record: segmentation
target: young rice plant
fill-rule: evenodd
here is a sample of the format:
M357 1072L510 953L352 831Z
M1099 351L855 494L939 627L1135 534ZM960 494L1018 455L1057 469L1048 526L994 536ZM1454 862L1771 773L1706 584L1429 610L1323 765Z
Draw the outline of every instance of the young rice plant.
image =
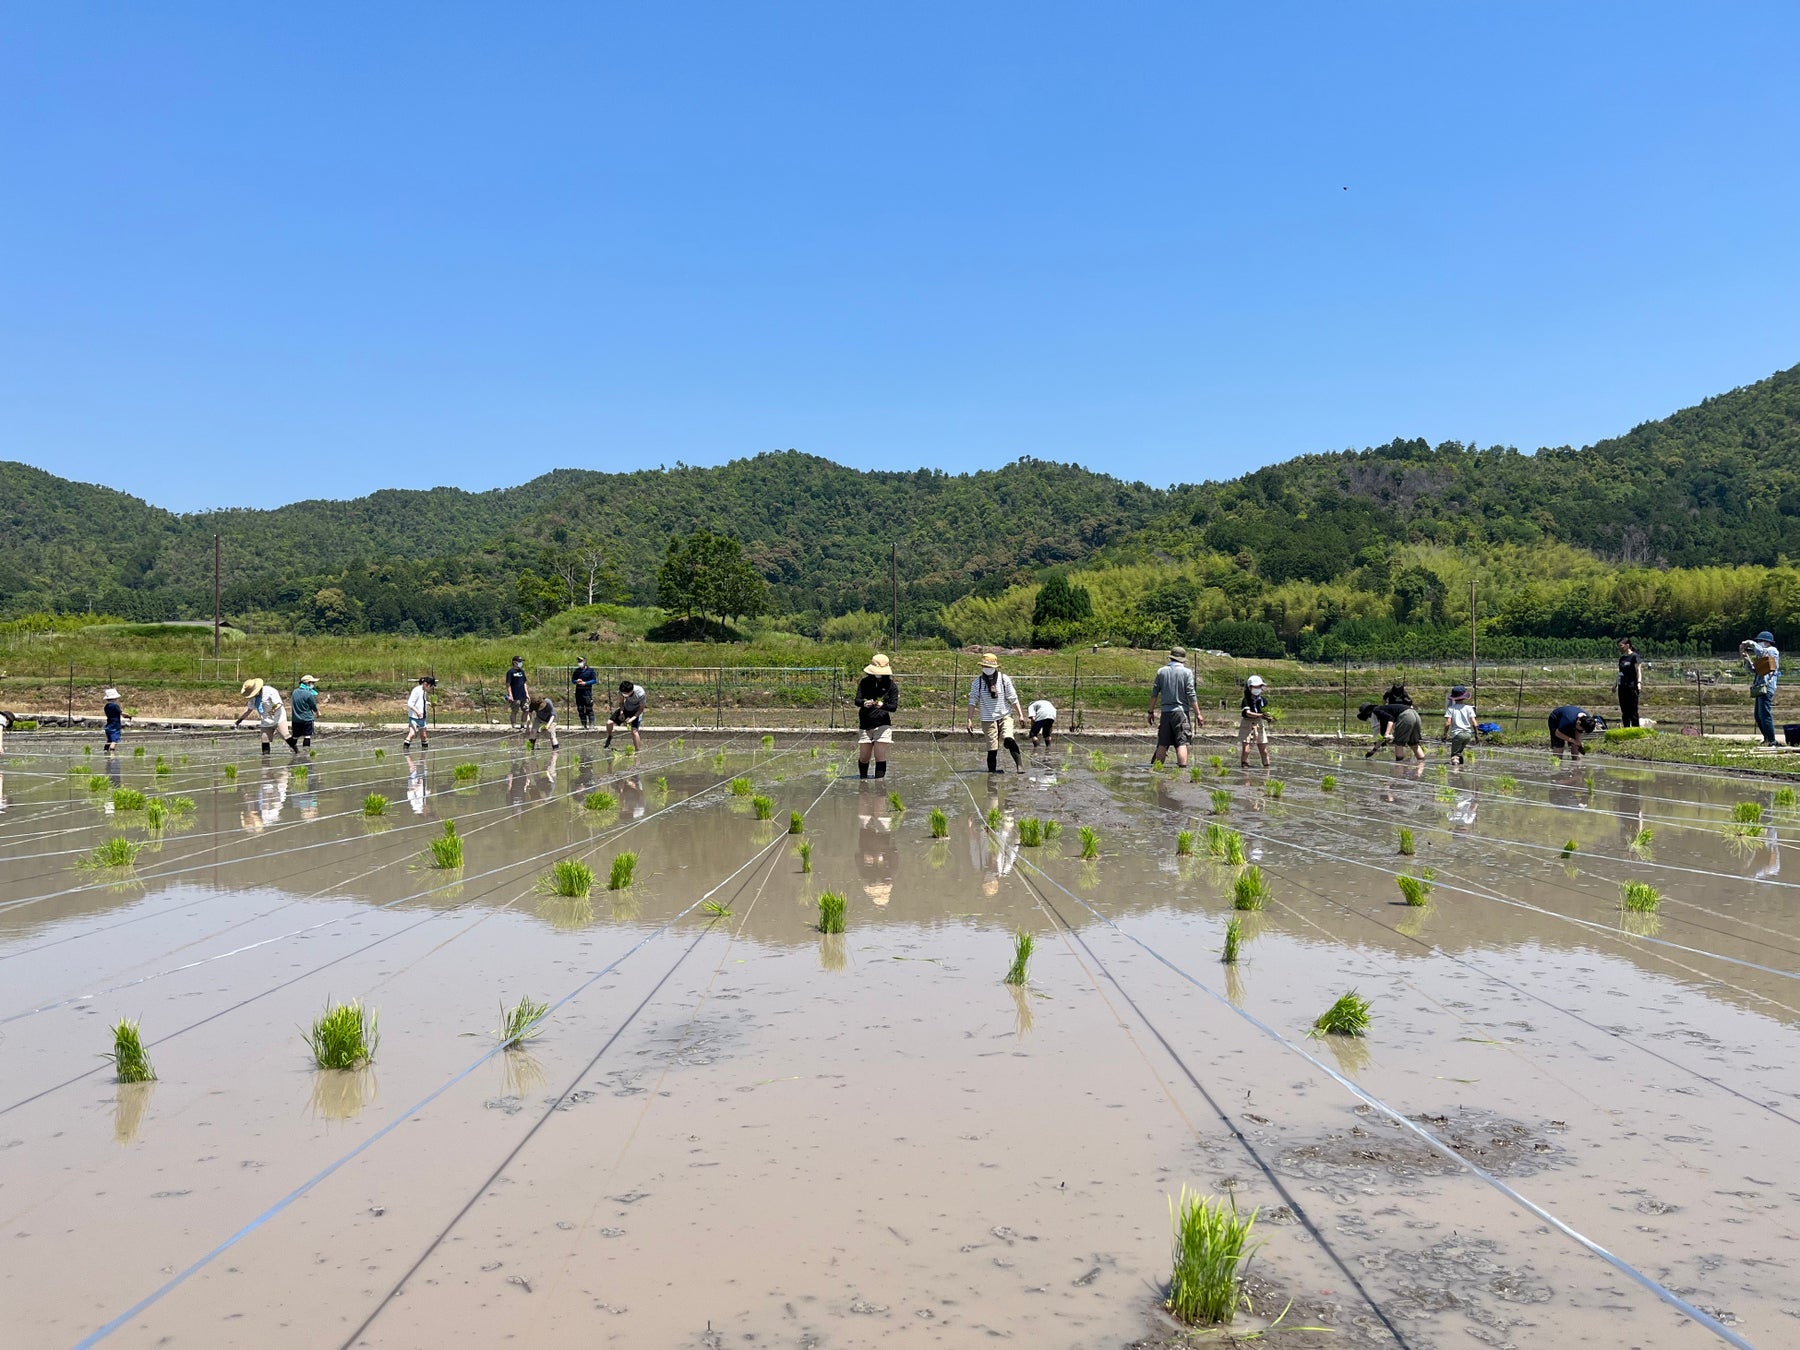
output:
M845 930L845 915L846 903L845 896L840 893L827 891L820 895L818 901L819 918L818 927L820 932L826 934L842 934Z
M360 1000L328 1007L315 1021L306 1035L316 1066L321 1069L353 1070L373 1060L379 1039L376 1015L363 1007Z
M1621 905L1625 911L1637 913L1654 913L1658 908L1661 897L1656 888L1642 881L1629 881L1621 884Z
M1329 792L1335 791L1337 784L1337 778L1333 775L1325 775L1321 780L1321 787L1322 791Z
M1213 789L1210 794L1213 815L1223 815L1228 813L1232 800L1232 793L1226 789Z
M624 851L614 856L611 863L607 888L612 891L624 890L632 884L639 855L631 851Z
M739 797L750 797L753 792L753 784L748 777L739 776L733 778L730 782L729 789L732 796Z
M797 852L801 862L801 870L803 874L812 872L812 856L813 846L810 841L803 841L798 845Z
M1312 1034L1318 1036L1329 1034L1359 1037L1364 1035L1370 1023L1370 1004L1353 990L1343 993L1315 1022Z
M574 899L586 898L590 894L594 880L593 870L585 863L574 859L565 859L555 863L550 872L540 879L539 888L543 893L553 896Z
M143 792L129 788L119 788L112 793L112 801L115 812L130 812L144 809L147 799Z
M1183 1187L1179 1199L1170 1199L1173 1240L1172 1270L1166 1307L1176 1319L1190 1325L1228 1325L1246 1299L1242 1291L1243 1273L1255 1249L1249 1243L1257 1211L1241 1216L1233 1203L1224 1199L1209 1200Z
M1085 860L1094 860L1100 857L1099 836L1097 830L1087 826L1081 826L1078 831L1081 844L1081 858Z
M363 816L370 818L377 818L383 816L389 803L389 799L380 793L370 793L365 798L362 805Z
M1035 944L1033 935L1025 930L1018 930L1014 937L1013 958L1003 981L1010 985L1021 986L1027 983L1029 977L1028 968Z
M1396 876L1395 881L1405 900L1405 904L1411 907L1420 907L1426 905L1432 890L1430 882L1420 877L1403 874Z
M772 798L759 794L752 797L751 802L754 818L760 821L772 819L774 804Z
M523 996L515 1006L508 1008L502 1003L500 1023L496 1035L502 1048L511 1050L538 1036L549 1011L548 1004Z
M942 839L947 837L948 831L948 819L946 813L940 809L934 807L929 816L929 821L931 837L935 839Z
M1238 961L1242 939L1242 921L1235 916L1228 921L1225 931L1221 962L1227 964L1234 964Z
M1398 830L1398 853L1403 856L1415 856L1415 839L1413 829L1401 826Z
M433 868L450 870L462 867L464 862L462 837L458 835L454 820L445 820L442 835L431 840L429 847Z
M1188 857L1193 855L1195 835L1192 829L1183 829L1178 831L1175 843L1175 852L1178 857Z
M618 799L613 793L603 790L595 790L588 793L584 798L583 805L585 810L595 812L609 811L618 808Z
M1234 882L1234 908L1240 911L1258 911L1263 908L1269 894L1269 886L1265 875L1259 865L1252 864L1244 867Z
M1032 817L1024 817L1019 822L1019 843L1021 847L1039 847L1042 842L1042 823L1040 819Z
M91 869L122 869L131 867L143 845L122 836L115 836L98 845L89 855L78 863L79 867Z
M141 1039L138 1022L122 1019L113 1027L113 1049L109 1057L115 1068L116 1080L120 1083L140 1083L154 1080L156 1075Z
M471 762L455 765L453 772L454 781L458 783L473 783L478 781L481 775L481 770L479 764ZM524 1006L530 1000L523 1000L520 1006Z

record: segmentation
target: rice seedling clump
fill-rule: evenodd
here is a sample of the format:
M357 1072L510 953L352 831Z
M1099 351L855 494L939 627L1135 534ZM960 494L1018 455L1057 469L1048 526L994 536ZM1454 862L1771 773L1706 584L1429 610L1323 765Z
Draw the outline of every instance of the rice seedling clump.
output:
M116 836L105 841L78 863L79 867L91 869L121 869L131 867L143 845L121 836Z
M1234 882L1234 908L1241 911L1258 911L1263 908L1269 893L1268 881L1260 866L1252 864L1243 868Z
M453 770L454 781L458 783L472 783L479 780L481 773L480 764L470 762L456 765Z
M790 818L788 830L789 835L801 835L804 830L804 815L799 811L795 810L790 812Z
M502 1004L500 1025L496 1034L501 1046L506 1049L513 1049L540 1034L549 1009L547 1004L523 996L516 1005L510 1009Z
M318 1069L354 1069L372 1061L379 1039L376 1014L364 1008L360 1000L328 1007L312 1025L306 1036Z
M1337 780L1335 776L1331 775L1325 775L1321 780L1321 787L1322 791L1329 792L1335 791L1337 784Z
M764 734L761 738L761 744L764 749L773 749L775 742L775 737L771 734Z
M1209 1200L1183 1187L1179 1200L1170 1199L1173 1234L1172 1270L1166 1307L1175 1318L1190 1325L1230 1324L1245 1298L1241 1290L1243 1273L1255 1249L1249 1243L1257 1211L1241 1216L1233 1203L1223 1199Z
M1047 818L1043 823L1043 836L1046 842L1053 842L1060 837L1063 828L1059 821Z
M1370 1005L1352 989L1340 996L1315 1022L1312 1034L1316 1036L1329 1034L1357 1037L1364 1035L1370 1023Z
M929 820L931 837L935 839L946 838L948 833L948 821L946 813L940 809L935 808L930 813Z
M147 799L144 793L135 789L127 788L119 788L112 793L112 801L115 812L127 812L145 809Z
M1021 847L1039 847L1042 842L1042 823L1040 819L1032 817L1026 817L1019 820L1019 842Z
M618 798L610 792L603 790L596 790L588 793L584 798L583 805L585 810L597 812L612 810L618 807Z
M1013 959L1004 978L1006 984L1018 986L1023 985L1029 980L1028 968L1035 944L1033 935L1026 931L1020 930L1015 933Z
M638 856L635 852L625 851L614 856L611 863L608 884L608 889L614 891L623 890L630 886L634 879Z
M593 870L585 863L575 859L565 859L555 863L550 872L540 879L539 888L542 892L554 896L579 899L589 896L594 880Z
M1203 781L1204 775L1202 769L1198 766L1194 766L1189 769L1189 781L1195 783Z
M1800 798L1793 787L1784 786L1776 789L1773 794L1772 803L1776 808L1792 808Z
M463 867L463 840L457 832L454 820L446 820L440 837L430 840L430 851L433 867L448 870Z
M370 793L365 797L362 807L363 816L370 818L380 817L384 814L389 803L388 798L378 793Z
M1112 766L1109 758L1103 751L1096 749L1090 751L1088 757L1090 768L1097 773L1103 773Z
M1100 854L1099 837L1097 830L1087 826L1081 826L1078 831L1081 844L1081 858L1085 860L1091 860L1099 858Z
M1630 841L1628 846L1631 850L1640 852L1650 847L1654 840L1654 827L1645 827L1637 832Z
M1177 832L1175 850L1177 857L1186 857L1193 855L1195 835L1193 830L1183 829Z
M1238 961L1242 938L1242 921L1234 916L1228 921L1225 931L1221 961L1226 964L1234 964Z
M160 799L152 799L147 802L145 809L146 815L145 821L147 828L153 831L163 829L168 813L167 805Z
M812 869L812 856L813 846L810 841L803 841L798 845L797 852L801 862L801 873L810 873Z
M1001 827L1004 817L1000 807L996 806L990 808L985 817L988 828L993 831L998 831Z
M224 776L227 782L235 781L238 775L238 767L234 764L226 764L224 767ZM383 753L379 750L375 753L379 756Z
M1640 881L1629 881L1621 884L1621 904L1626 911L1640 913L1651 913L1657 910L1661 897L1657 889L1647 883Z
M734 778L730 781L729 788L731 795L739 797L747 797L752 795L753 785L748 777L739 776Z
M891 811L896 814L903 813L906 808L901 795L895 791L890 791L888 795L888 802Z
M141 1039L138 1022L122 1019L113 1028L113 1049L109 1057L115 1068L116 1080L120 1083L140 1083L154 1080L156 1075Z
M1403 856L1413 856L1415 852L1415 839L1413 831L1406 827L1400 827L1398 831L1398 853Z
M1278 800L1282 797L1285 787L1284 781L1276 779L1270 779L1265 786L1269 797Z
M1396 883L1404 898L1406 905L1413 907L1420 907L1426 904L1431 893L1432 887L1428 879L1402 874L1395 877Z
M818 923L819 931L826 934L842 934L845 930L845 913L846 903L845 896L840 893L827 891L820 895L818 901L819 919Z
M1502 775L1496 781L1495 786L1497 791L1503 794L1510 795L1516 793L1518 786L1517 780L1510 775Z
M1758 823L1762 820L1763 810L1761 803L1753 801L1742 801L1733 805L1732 820L1738 823Z
M1232 795L1228 789L1215 789L1210 792L1210 797L1213 814L1218 815L1224 815L1230 810Z
M758 794L752 797L751 802L755 819L760 820L768 820L772 818L774 805L772 799L765 795Z
M1561 851L1561 856L1567 858L1573 855L1578 849L1578 841L1572 838L1566 840Z

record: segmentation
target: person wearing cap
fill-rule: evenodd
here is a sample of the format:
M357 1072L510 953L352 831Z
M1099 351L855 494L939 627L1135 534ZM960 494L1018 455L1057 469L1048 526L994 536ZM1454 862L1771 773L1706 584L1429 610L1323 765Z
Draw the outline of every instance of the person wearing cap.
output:
M435 691L437 681L433 675L419 676L414 688L409 693L406 704L408 726L402 747L410 747L415 733L418 735L421 749L429 748L428 733L428 715L430 694Z
M855 695L859 725L859 778L869 778L871 759L874 764L874 778L879 779L886 777L888 755L892 740L892 715L898 708L898 691L888 655L876 653L865 667Z
M641 725L643 712L647 702L647 691L642 687L629 680L622 680L618 687L620 698L619 705L611 711L603 748L610 748L616 729L626 726L631 732L634 751L641 750Z
M1239 741L1240 745L1240 767L1248 768L1250 750L1253 744L1259 749L1262 767L1270 767L1269 734L1269 717L1267 709L1266 686L1261 676L1252 674L1246 679L1240 709Z
M288 732L285 706L278 690L260 678L252 677L244 682L240 691L247 699L246 707L232 724L236 727L252 714L256 715L261 736L261 754L270 755L271 740L277 735L291 744L292 739Z
M117 688L109 687L104 690L105 742L105 753L109 755L116 753L122 738L122 720L131 720L129 714L124 713L120 700L121 696Z
M304 674L290 696L291 720L291 733L287 741L295 755L303 748L310 753L318 704L318 695L316 689L316 677Z
M1773 701L1779 677L1780 657L1772 632L1766 630L1740 644L1740 655L1752 674L1751 692L1753 696L1755 724L1762 737L1763 747L1774 747L1777 743L1773 718Z
M1198 711L1196 682L1192 671L1186 666L1187 652L1184 646L1175 646L1170 650L1168 663L1159 669L1153 681L1148 715L1150 723L1158 728L1156 745L1151 762L1153 766L1163 762L1169 749L1174 747L1178 766L1188 766L1189 746L1194 728L1204 725L1204 718Z
M581 657L572 671L571 679L579 725L585 729L591 729L595 722L594 696L599 674Z
M523 656L516 655L504 677L505 696L509 711L509 727L523 727L528 719L529 701L529 691Z
M966 731L972 735L977 716L983 725L987 746L987 770L990 774L999 773L998 754L1003 747L1011 757L1018 772L1025 772L1016 738L1016 725L1025 718L1013 682L1000 670L998 658L990 653L982 657L979 671L970 685Z
M553 751L560 747L555 720L554 704L548 696L540 696L531 708L532 722L528 730L526 741L528 748L535 751L537 740L547 728ZM638 732L634 726L633 731L635 745Z
M1476 738L1477 716L1466 687L1458 685L1452 688L1444 717L1446 732L1449 736L1451 763L1460 766L1465 763L1465 753L1468 747Z

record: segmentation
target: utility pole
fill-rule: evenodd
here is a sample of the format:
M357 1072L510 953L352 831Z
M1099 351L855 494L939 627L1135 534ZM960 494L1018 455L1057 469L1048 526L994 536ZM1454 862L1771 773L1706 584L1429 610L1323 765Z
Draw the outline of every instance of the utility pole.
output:
M1479 697L1479 677L1476 617L1476 578L1472 575L1470 580L1471 670L1471 702L1478 710L1480 706Z
M898 596L897 571L897 542L892 545L891 558L892 625L892 640L889 650L897 652L899 644Z
M215 662L220 658L221 626L221 562L222 554L221 535L215 532L215 566L214 646Z

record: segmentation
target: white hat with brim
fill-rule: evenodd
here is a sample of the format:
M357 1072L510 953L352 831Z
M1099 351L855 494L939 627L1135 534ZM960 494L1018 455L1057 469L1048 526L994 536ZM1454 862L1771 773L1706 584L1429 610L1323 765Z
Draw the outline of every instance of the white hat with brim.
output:
M117 688L109 687L104 690L104 698L108 700L118 700L121 696Z
M265 682L261 678L253 677L244 682L239 693L245 696L254 696L260 693L264 687Z
M1265 683L1262 677L1256 675L1252 675L1246 679L1246 685L1252 687L1262 687Z
M864 674L876 676L891 675L892 671L890 659L884 654L876 653L870 663L864 667Z

